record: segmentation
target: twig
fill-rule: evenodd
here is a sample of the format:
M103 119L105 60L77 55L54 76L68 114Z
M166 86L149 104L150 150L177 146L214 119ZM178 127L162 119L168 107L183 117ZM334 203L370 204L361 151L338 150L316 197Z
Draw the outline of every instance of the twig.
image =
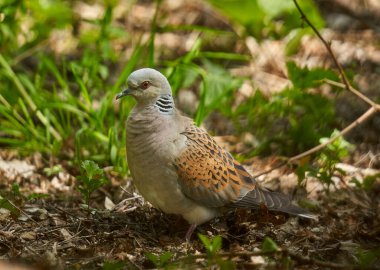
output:
M292 157L269 169L263 172L261 172L253 176L253 178L256 178L262 175L268 174L270 172L274 170L284 166L288 164L291 164L298 160L317 152L333 142L334 141L340 137L346 134L359 125L365 121L370 117L377 112L376 108L375 107L371 107L363 114L357 119L337 134L326 141L302 153Z
M335 64L336 65L341 76L341 78L347 89L348 90L350 90L350 84L344 71L341 65L337 59L331 47L331 43L326 41L315 27L306 16L299 5L297 1L298 0L293 0L293 1L301 16L301 19L305 21L312 29L324 45L328 51L332 58Z
M304 13L298 3L297 0L293 0L294 3L300 14L302 19L311 27L314 32L324 45L332 58L339 72L344 85L346 89L354 94L362 100L371 106L377 108L375 109L380 110L380 105L376 103L351 86L351 85L348 80L344 70L343 68L337 59L337 58L334 52L331 47L331 43L326 41L315 27L310 21Z
M370 99L364 95L359 91L350 85L350 91L354 93L358 96L360 96L361 99L372 106L373 107L374 107L378 110L380 110L380 104L378 104L374 102ZM329 84L342 88L346 88L344 84L334 81L328 79L324 79L323 81Z
M265 171L264 171L252 176L254 178L256 178L262 175L265 175L276 169L277 169L286 165L289 164L288 161L284 161L271 168Z
M365 121L377 111L375 107L372 107L369 109L357 119L337 134L329 139L325 142L318 145L298 155L294 156L289 159L288 158L288 163L291 163L302 158L318 151L322 149L340 137L346 134L354 128Z
M10 200L7 200L10 204L26 216L26 217L37 225L39 225L39 223L30 216L23 210L16 205Z

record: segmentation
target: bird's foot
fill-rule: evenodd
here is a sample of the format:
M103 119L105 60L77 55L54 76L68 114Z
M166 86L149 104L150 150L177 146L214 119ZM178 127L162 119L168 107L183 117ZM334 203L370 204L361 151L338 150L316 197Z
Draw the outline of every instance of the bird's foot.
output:
M188 230L186 234L186 238L185 236L187 242L190 242L191 237L193 233L197 226L196 224L191 224L191 225Z

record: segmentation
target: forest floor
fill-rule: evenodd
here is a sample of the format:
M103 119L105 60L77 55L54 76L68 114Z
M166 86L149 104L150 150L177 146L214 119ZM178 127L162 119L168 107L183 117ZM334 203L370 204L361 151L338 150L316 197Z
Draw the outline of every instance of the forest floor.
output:
M205 248L197 236L198 232L208 236L222 235L222 251L233 255L225 257L231 259L239 269L276 269L284 267L280 256L271 256L271 260L264 260L265 256L252 256L246 253L260 250L265 237L270 237L281 247L297 254L303 258L292 262L301 269L327 269L312 262L301 261L309 257L317 260L344 265L353 265L370 256L370 262L379 261L380 231L380 181L373 185L369 191L365 190L345 181L354 177L360 181L364 176L379 174L380 170L370 169L362 169L346 164L340 164L345 171L345 175L336 176L337 182L329 193L317 179L308 179L305 186L297 190L296 198L318 216L318 220L309 220L266 211L265 209L255 210L240 209L227 211L224 215L206 224L199 226L190 243L186 243L185 236L188 224L177 216L164 214L153 208L138 195L129 178L125 186L125 180L109 172L107 176L111 179L112 185L102 188L93 196L91 204L94 208L90 214L82 204L82 199L75 187L75 178L67 172L61 172L51 178L41 171L47 166L37 154L25 160L17 160L8 154L2 153L1 169L7 164L8 168L14 167L6 173L2 173L2 183L18 182L20 186L20 193L25 196L34 192L49 194L49 198L28 200L10 193L9 198L13 198L14 205L24 201L21 208L17 207L14 212L1 209L0 216L0 248L2 257L35 266L39 269L88 269L101 268L105 261L121 261L130 269L156 268L154 264L149 260L147 254L161 255L168 251L172 254L171 261L176 261L176 267L206 267L208 262L207 258L199 259L195 262L185 258L190 255L205 253ZM261 179L265 186L294 192L297 188L296 175L289 169L276 169ZM256 171L264 171L272 161L256 159L255 166L245 166ZM111 200L118 200L117 197L125 199L115 207ZM305 200L305 190L309 190L308 200ZM369 255L363 251L376 250Z
M298 269L347 269L356 265L369 265L374 269L380 266L380 127L378 117L372 119L352 132L349 137L356 148L338 167L333 183L328 187L309 175L299 187L295 169L283 166L257 178L263 186L290 194L301 204L319 217L316 221L270 212L265 209L253 210L228 210L224 215L198 227L190 242L184 241L188 224L178 217L161 213L138 195L131 178L123 178L111 168L104 168L110 183L95 192L91 200L92 211L88 212L76 187L79 170L68 165L68 161L42 155L38 153L22 157L16 151L3 149L0 153L0 189L4 191L14 211L0 207L0 259L19 263L38 269L137 269L157 268L147 254L161 255L170 252L170 263L172 268L208 268L211 260L201 256L207 252L196 233L211 237L221 235L223 259L233 261L238 269L278 269L284 267L288 253L260 255L254 253L261 250L265 237L270 237L280 247L299 256L291 256L291 263ZM347 1L339 0L333 7L320 6L328 24L323 33L329 40L340 40L333 47L343 65L352 61L362 64L355 79L358 86L369 97L378 99L380 82L380 52L376 43L380 38L379 26L372 28L368 15L360 18L360 10L350 6ZM261 90L271 92L282 88L287 82L282 76L285 60L283 54L277 55L276 49L284 47L284 42L267 40L259 44L247 39L247 47L256 50L251 52L256 60L251 65L231 72L246 72ZM316 37L306 37L302 42L300 51L293 57L298 63L314 66L331 66L330 57ZM348 124L365 110L364 105L343 94L337 99L337 112ZM256 158L244 161L244 165L253 175L267 170L279 162L280 157ZM183 41L191 38L191 32L175 36L157 35L157 47L165 43L165 39L170 38L170 50L179 53L185 50ZM236 155L242 150L241 136L218 136L218 141ZM187 2L183 1L191 12L198 14L193 20L202 21L206 15ZM137 14L151 14L152 6L143 3L134 7L140 9ZM150 18L138 17L129 19L137 25L147 25ZM49 194L47 198L27 198L36 193ZM219 131L215 123L208 121L207 126ZM167 8L167 13L176 12L179 6ZM16 182L21 190L16 192L10 188ZM121 268L116 263L108 265L104 262L123 262ZM214 16L213 19L224 25L219 16ZM174 18L180 20L182 15L178 13ZM346 34L348 27L353 34Z

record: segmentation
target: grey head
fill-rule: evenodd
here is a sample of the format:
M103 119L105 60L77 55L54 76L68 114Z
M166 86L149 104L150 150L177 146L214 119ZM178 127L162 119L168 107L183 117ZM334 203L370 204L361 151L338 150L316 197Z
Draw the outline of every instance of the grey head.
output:
M154 103L162 96L171 96L172 93L170 85L166 77L158 71L154 69L148 68L144 68L135 71L130 74L127 80L127 88L125 89L116 96L116 99L119 99L123 97L128 95L132 96L136 99L138 103L150 104Z

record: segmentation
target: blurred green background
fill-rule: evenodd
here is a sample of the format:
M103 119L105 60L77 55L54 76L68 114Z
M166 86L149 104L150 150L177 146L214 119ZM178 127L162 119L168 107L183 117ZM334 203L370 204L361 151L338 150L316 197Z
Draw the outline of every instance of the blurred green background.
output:
M85 159L92 159L103 165L114 165L115 169L123 173L127 172L124 144L125 132L124 123L134 102L131 98L119 103L113 99L121 89L128 75L134 70L141 67L152 67L161 70L169 79L176 97L184 88L195 101L195 108L180 107L199 124L205 123L212 133L219 135L248 133L253 135L253 143L248 142L244 153L234 153L242 158L273 153L288 155L299 153L319 143L320 138L330 136L337 124L332 100L316 91L308 91L320 86L324 78L338 80L334 72L320 68L300 67L290 59L297 51L302 37L312 33L303 23L291 0L211 0L192 4L186 1L95 1L31 0L27 1L1 0L0 5L0 144L2 148L17 148L23 155L36 151L68 161L74 165ZM247 47L247 40L253 40L259 44L265 40L277 41L284 43L287 75L291 83L285 86L283 90L268 96L256 88L250 95L239 99L239 90L246 84L250 85L251 79L249 75L239 72L239 68L249 69L256 60ZM318 29L324 28L324 21L312 0L304 0L299 2L309 18ZM228 124L217 127L215 117Z

